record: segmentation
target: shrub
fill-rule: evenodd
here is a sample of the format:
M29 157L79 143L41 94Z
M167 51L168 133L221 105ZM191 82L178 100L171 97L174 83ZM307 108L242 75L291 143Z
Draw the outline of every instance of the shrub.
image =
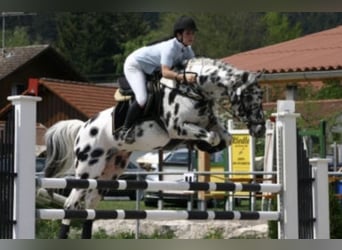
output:
M330 217L330 238L333 239L342 239L342 212L341 201L336 197L335 192L335 187L336 183L332 183L330 186L329 191L329 201L330 209L329 207Z

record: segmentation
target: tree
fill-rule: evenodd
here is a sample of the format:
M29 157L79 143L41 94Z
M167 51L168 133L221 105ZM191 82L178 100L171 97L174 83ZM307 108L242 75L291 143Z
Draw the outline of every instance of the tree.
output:
M145 32L148 27L141 17L141 13L103 13L87 12L85 13L59 13L57 16L57 30L58 34L57 47L74 66L82 73L96 81L95 76L100 76L102 80L113 80L113 75L108 76L109 73L116 74L116 67L113 62L113 55L122 53L123 44Z
M340 81L338 80L329 80L331 81L326 81L321 89L316 93L315 98L316 99L318 100L323 99L341 99L342 97L342 85Z
M151 41L171 37L174 23L181 15L187 15L193 17L199 30L196 35L196 39L193 47L197 56L204 56L214 58L221 58L242 51L256 48L260 46L260 34L263 30L262 24L260 21L261 13L235 12L224 14L180 12L173 12L169 13L160 13L159 26L148 34L148 38Z
M123 65L126 58L130 53L138 48L142 47L142 46L146 45L147 42L145 40L143 36L140 36L136 38L128 41L124 43L120 44L120 48L122 52L116 54L112 56L115 69L114 72L118 75L122 75L123 73Z
M196 40L193 46L196 56L205 56L213 58L222 58L234 54L295 38L301 35L334 27L342 23L342 13L309 13L243 12L211 13L186 12L118 13L107 12L103 13L87 12L38 12L33 16L21 16L8 18L6 22L6 44L10 44L7 40L11 37L15 28L22 28L16 31L15 45L26 45L36 43L51 43L82 73L89 76L95 81L94 75L107 75L101 80L113 80L113 75L122 74L122 66L125 59L130 52L153 41L165 38L169 38L172 34L173 24L180 15L191 15L196 21L199 31L196 35Z
M130 15L125 15L125 21L121 25L121 27L117 27L118 33L122 35L118 41L119 53L114 54L112 57L114 64L114 71L116 75L123 75L123 65L126 58L130 53L136 49L145 45L148 43L148 34L150 31L150 25L151 25L148 21L149 18L151 18L152 14L145 17L143 14L132 14ZM124 30L125 32L124 34L119 30Z
M222 58L230 55L260 47L262 42L260 34L263 30L262 24L260 21L262 14L255 12L250 13L246 12L232 12L224 15L213 15L206 17L202 15L203 30L204 34L199 35L198 43L201 47L205 46L204 53L202 54L212 57Z
M266 27L266 30L264 44L266 45L273 44L292 39L299 37L301 34L301 28L300 24L296 22L291 26L287 17L287 16L281 13L271 12L269 12L264 15L263 20L264 23Z
M57 38L56 16L57 14L54 12L42 12L44 13L38 12L40 13L36 13L36 15L32 16L32 22L27 26L28 28L28 32L31 40L41 44L53 44L56 42Z
M342 13L340 12L291 12L289 13L284 13L287 17L290 24L290 25L294 25L296 23L300 23L302 28L302 35L304 35L312 33L321 31L327 29L333 28L337 26L342 24Z
M27 32L27 28L23 27L16 27L12 30L6 30L5 33L5 47L9 47L24 46L30 45L31 43L29 36ZM0 34L2 35L1 31Z

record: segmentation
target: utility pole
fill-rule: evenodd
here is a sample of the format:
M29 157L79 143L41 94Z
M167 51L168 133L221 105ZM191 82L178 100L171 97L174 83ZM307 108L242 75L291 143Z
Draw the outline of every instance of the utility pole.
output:
M1 12L2 22L2 44L1 55L4 56L5 56L5 17L12 16L22 16L33 15L37 15L34 13L16 12Z

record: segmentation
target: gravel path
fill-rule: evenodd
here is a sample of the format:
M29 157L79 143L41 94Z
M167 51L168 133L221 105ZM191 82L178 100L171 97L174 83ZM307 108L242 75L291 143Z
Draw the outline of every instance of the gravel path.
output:
M208 235L221 234L223 239L227 239L240 237L245 238L267 238L268 230L268 226L267 221L241 221L237 220L221 221L186 221L182 220L162 221L140 220L140 232L147 235L152 235L155 231L160 232L166 232L173 231L176 239L202 239ZM136 220L98 220L94 222L93 231L97 232L100 228L105 230L108 235L117 234L121 232L135 232L136 228Z

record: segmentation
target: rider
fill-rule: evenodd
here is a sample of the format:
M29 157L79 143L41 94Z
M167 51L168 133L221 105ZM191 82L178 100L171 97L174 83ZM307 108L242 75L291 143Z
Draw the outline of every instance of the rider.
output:
M194 20L190 17L182 16L175 22L173 30L173 37L167 40L137 49L130 54L126 59L124 65L124 74L129 84L135 95L135 101L130 105L124 124L122 131L126 142L131 143L134 141L134 133L130 131L133 124L142 114L147 100L146 79L146 75L149 75L156 71L160 71L163 77L181 82L194 83L196 79L194 74L179 74L172 70L173 67L180 64L185 60L193 58L195 55L191 47L197 30Z

